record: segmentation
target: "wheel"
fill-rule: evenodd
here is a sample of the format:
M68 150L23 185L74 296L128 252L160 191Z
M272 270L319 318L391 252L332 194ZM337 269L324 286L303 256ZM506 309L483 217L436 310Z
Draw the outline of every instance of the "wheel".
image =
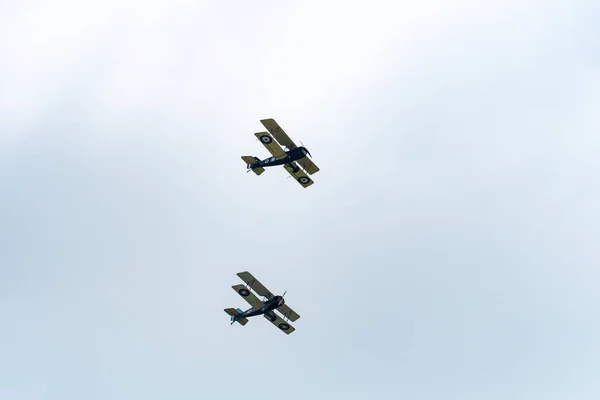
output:
M250 292L247 289L243 288L245 289L241 289L237 292L242 296L245 297L249 296Z
M286 330L290 329L290 326L286 323L280 323L278 326L280 329L285 331Z
M308 177L302 176L298 178L298 182L302 184L307 184L311 181L310 180Z
M266 135L262 135L261 137L260 135L260 141L264 143L264 144L268 144L272 142L272 138L270 136Z
M269 313L266 313L266 314L269 318L271 322L275 321L277 318L277 316L273 314Z

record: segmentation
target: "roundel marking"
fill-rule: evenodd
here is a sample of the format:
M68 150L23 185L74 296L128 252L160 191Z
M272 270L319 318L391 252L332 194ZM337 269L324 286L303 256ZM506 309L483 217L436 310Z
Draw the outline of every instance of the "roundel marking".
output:
M298 178L298 182L300 182L302 184L307 184L311 181L310 180L308 177L302 176Z
M281 323L277 326L282 330L286 330L290 329L290 326L286 323Z
M272 142L272 138L270 136L266 135L263 135L259 137L262 143L268 144Z
M240 295L245 297L249 295L251 293L246 289L240 289L238 292Z

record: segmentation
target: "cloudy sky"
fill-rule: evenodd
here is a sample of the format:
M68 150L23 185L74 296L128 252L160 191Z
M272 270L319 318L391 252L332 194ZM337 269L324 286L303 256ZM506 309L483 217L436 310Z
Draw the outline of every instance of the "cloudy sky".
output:
M0 398L8 400L205 399L506 399L583 400L600 398L599 248L600 160L600 8L596 0L486 0L245 2L105 0L101 2L22 0L0 4ZM302 189L281 168L248 175L240 155L268 155L252 134L262 130L262 118L275 118L294 140L306 144L320 169L311 188ZM286 300L301 316L292 335L284 335L262 318L251 319L245 327L230 324L223 308L247 306L230 287L240 282L235 273L248 269L275 293L287 290Z

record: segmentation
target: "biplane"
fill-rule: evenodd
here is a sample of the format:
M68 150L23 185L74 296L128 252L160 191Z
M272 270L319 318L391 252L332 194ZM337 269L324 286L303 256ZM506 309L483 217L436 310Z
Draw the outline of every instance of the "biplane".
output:
M230 315L231 324L237 322L244 326L248 322L248 318L255 316L262 315L274 325L288 335L296 329L289 324L289 320L295 321L301 317L298 314L285 304L284 296L286 292L282 295L274 295L248 272L244 271L237 274L245 283L232 286L234 290L248 302L252 307L245 311L238 308L228 308L223 310ZM264 299L261 300L251 292L254 291ZM283 314L280 317L277 312Z
M243 156L241 157L247 165L247 172L252 171L257 175L262 174L265 170L268 167L281 165L297 182L305 188L315 183L307 175L315 174L319 169L310 158L312 157L309 151L303 146L297 146L283 130L274 119L265 119L260 121L269 132L254 133L258 140L268 149L272 156L262 160L254 156Z

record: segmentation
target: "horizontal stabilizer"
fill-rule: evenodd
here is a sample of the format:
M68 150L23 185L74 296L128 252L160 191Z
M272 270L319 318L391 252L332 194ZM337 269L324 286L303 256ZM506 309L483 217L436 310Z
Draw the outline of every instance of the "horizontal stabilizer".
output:
M251 165L261 160L254 158L256 157L248 156L243 156L241 157L246 164L248 169L251 169ZM262 174L265 170L265 169L261 167L256 167L258 168L252 168L252 171L257 175L258 175Z
M232 319L242 313L239 312L239 311L233 308L224 309L224 311L232 317ZM238 320L235 322L239 322L242 326L246 324L248 321L248 319L246 318L242 318Z
M242 160L246 163L247 166L249 166L257 162L257 160L252 156L241 156ZM260 161L259 159L258 161Z
M231 316L234 317L238 315L239 315L239 313L236 309L232 308L231 308L224 309L224 311Z

